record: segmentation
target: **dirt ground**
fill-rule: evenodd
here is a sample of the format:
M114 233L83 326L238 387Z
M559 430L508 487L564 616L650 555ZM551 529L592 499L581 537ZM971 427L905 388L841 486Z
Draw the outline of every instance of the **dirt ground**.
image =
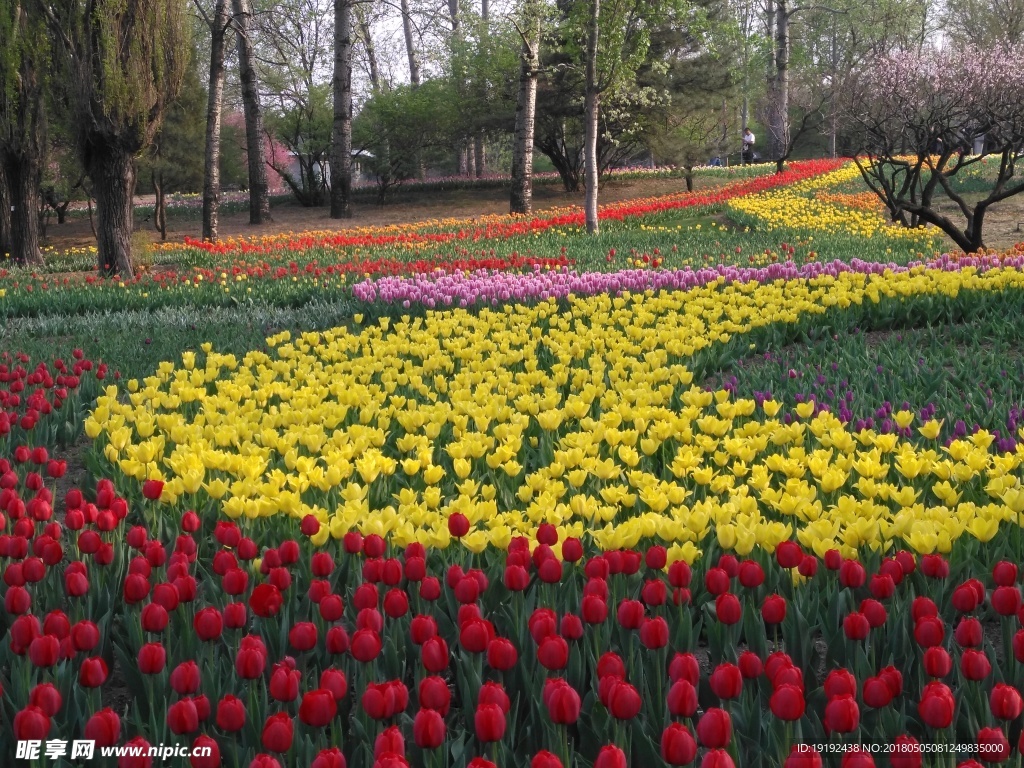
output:
M381 205L361 201L353 206L353 218L343 221L329 219L327 208L306 208L290 202L272 208L273 223L257 227L248 224L248 212L220 215L220 237L249 236L287 231L337 230L378 225L416 222L434 218L456 217L467 218L483 215L508 213L508 188L487 188L423 194L399 190L394 201ZM685 181L680 178L646 180L611 180L602 186L599 198L602 204L635 198L671 194L685 190ZM87 218L71 218L62 226L51 220L43 243L57 251L96 244ZM583 194L566 194L560 184L537 184L534 189L534 208L537 213L549 208L583 204ZM181 241L185 236L201 237L201 222L198 216L177 218L168 212L168 241ZM714 187L726 183L727 179L698 179L694 181L697 189ZM154 242L159 242L159 235L150 224L136 220L136 230L148 233Z
M1000 202L989 209L984 220L983 233L986 247L1005 251L1024 240L1024 194ZM962 215L957 207L950 202L938 208L956 223L963 222ZM973 204L974 200L968 197L968 202Z

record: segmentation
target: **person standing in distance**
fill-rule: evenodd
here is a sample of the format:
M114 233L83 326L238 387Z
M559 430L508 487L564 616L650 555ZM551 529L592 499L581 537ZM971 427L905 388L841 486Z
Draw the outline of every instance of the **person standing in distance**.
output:
M751 164L753 160L754 148L756 139L749 127L744 129L742 139L743 143L742 160L742 164L747 165Z

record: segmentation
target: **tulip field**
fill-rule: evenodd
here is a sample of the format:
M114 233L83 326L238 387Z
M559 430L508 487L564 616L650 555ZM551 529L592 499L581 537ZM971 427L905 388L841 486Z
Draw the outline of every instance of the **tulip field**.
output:
M96 278L68 255L36 271L0 271L0 634L0 766L256 768L655 768L816 768L1021 766L1024 749L1024 384L1024 246L973 255L951 253L934 231L889 225L848 162L793 162L784 175L756 169L704 190L605 206L600 236L587 238L578 210L236 240L160 246L151 267L130 280ZM96 747L92 761L71 754L80 740Z

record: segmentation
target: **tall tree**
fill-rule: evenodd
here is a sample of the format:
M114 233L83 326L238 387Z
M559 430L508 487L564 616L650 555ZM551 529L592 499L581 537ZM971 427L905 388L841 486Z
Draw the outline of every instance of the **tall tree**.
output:
M159 127L167 104L177 95L187 66L190 31L185 0L64 0L36 2L47 18L56 50L54 62L59 74L53 79L63 91L83 166L90 177L97 206L96 226L99 270L103 274L127 277L133 274L131 245L136 156L150 143Z
M216 0L212 16L208 14L197 4L210 33L210 58L208 78L208 96L206 117L202 223L202 236L204 240L215 240L218 236L221 183L220 174L221 135L225 74L225 59L226 37L230 24L227 0Z
M352 68L353 46L353 13L352 0L334 0L335 25L334 36L335 41L333 83L333 131L330 160L331 176L330 216L335 219L351 217L352 151Z
M592 234L598 233L597 203L600 167L599 126L603 101L621 96L636 88L636 73L645 61L650 45L650 31L676 16L684 4L680 0L575 0L570 17L570 35L582 55L584 75L584 171L586 190L584 207L587 231Z
M958 0L947 5L942 31L955 42L961 44L971 43L983 47L1007 47L1024 43L1024 0Z
M529 214L532 210L532 175L537 87L537 82L540 66L539 52L540 44L541 16L538 2L531 1L526 3L524 15L525 30L519 29L522 40L519 86L517 100L511 176L510 213Z
M20 264L41 263L38 216L45 141L43 107L44 63L47 57L45 27L20 1L4 3L0 10L0 37L4 42L0 49L0 166L5 182L0 198L6 210L4 220L0 225L0 238L7 241L2 251L10 253L14 262Z
M246 130L250 207L250 224L257 225L271 221L262 106L260 100L257 75L254 64L255 51L252 38L251 9L250 0L232 0L235 27L237 31L239 70Z

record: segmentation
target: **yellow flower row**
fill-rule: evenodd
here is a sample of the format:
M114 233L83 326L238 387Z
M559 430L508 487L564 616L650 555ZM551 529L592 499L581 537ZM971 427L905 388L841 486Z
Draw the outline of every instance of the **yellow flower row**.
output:
M738 399L694 386L686 361L695 353L771 323L795 323L828 310L893 299L1024 289L1024 274L1017 270L947 272L923 269L873 276L851 273L767 284L719 282L687 291L570 298L566 311L549 302L474 312L458 310L328 331L271 337L271 352L252 351L242 359L204 349L161 365L154 376L108 389L84 425L100 456L132 479L165 479L163 503L216 508L235 519L315 515L323 522L319 543L355 528L388 536L399 545L416 540L439 548L450 544L446 517L459 510L476 525L463 544L474 551L507 545L514 534L532 535L541 521L555 522L564 535L589 536L602 548L628 547L653 538L669 543L673 558L696 559L709 535L741 555L795 536L819 555L836 546L852 557L859 549L909 545L919 552L946 551L962 536L989 541L1004 521L1018 522L1024 503L1019 471L1024 452L998 455L987 432L942 447L937 422L915 425L924 440L916 443L868 430L859 433L807 402L797 406L788 425L778 403ZM914 424L910 412L895 415L901 426Z
M886 221L879 211L859 210L836 204L821 198L809 198L785 189L757 195L737 198L729 202L730 209L741 214L758 218L764 222L768 231L780 229L793 229L834 234L842 233L868 239L879 237L914 243L921 248L931 244L936 238L925 228L909 229Z

